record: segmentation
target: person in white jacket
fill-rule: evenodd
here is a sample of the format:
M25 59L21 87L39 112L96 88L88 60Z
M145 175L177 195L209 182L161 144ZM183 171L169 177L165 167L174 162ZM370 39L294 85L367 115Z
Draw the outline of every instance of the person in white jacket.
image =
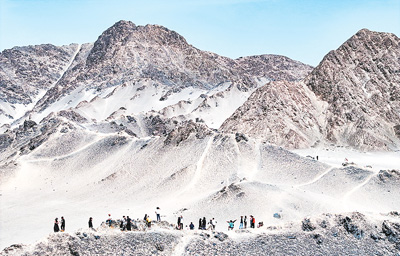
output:
M161 211L159 207L157 207L155 213L156 213L157 221L160 222L161 220Z

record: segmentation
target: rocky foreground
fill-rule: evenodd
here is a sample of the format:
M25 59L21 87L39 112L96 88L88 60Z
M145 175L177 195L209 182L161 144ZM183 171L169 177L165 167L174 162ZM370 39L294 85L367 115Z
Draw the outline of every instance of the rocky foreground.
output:
M196 231L182 231L174 230L172 226L165 222L155 224L151 230L145 230L144 224L137 222L136 231L121 233L118 228L108 228L103 225L96 230L87 229L72 233L56 233L33 245L14 244L4 249L0 255L395 255L400 256L400 214L395 212L372 219L356 212L345 215L339 215L325 214L317 218L305 219L300 223L291 223L281 227L273 226L260 228L252 230L239 230L226 232Z

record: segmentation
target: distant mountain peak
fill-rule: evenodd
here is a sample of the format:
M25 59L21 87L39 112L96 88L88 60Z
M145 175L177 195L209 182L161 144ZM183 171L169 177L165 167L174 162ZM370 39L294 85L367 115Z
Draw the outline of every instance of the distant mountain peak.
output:
M108 58L113 56L115 49L119 49L126 46L132 47L142 45L148 46L148 44L156 46L174 46L180 48L185 48L189 46L184 37L176 32L159 25L136 26L133 22L121 20L109 28L101 34L95 43L87 59L87 65L92 66L96 65Z

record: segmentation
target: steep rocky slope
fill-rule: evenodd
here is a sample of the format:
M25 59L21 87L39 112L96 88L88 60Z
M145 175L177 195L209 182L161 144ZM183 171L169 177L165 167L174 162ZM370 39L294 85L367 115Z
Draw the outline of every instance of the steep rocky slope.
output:
M292 148L309 147L319 143L332 143L336 145L372 150L378 149L391 150L400 148L400 100L399 96L400 84L400 39L393 34L374 32L365 29L360 31L336 50L329 53L304 81L296 83L270 83L256 90L248 100L222 125L221 129L225 131L247 133L253 136L264 138L276 144Z
M17 47L0 52L0 126L5 123L8 123L15 119L20 117L34 105L44 94L48 90L60 79L74 57L78 45L74 44L67 46L58 47L48 44L35 46Z
M323 137L324 129L324 119L321 117L324 110L324 104L318 101L312 92L300 82L272 82L256 90L243 105L238 108L233 115L222 124L221 129L228 132L238 132L245 133L253 137L261 138L271 143L289 148L305 148L313 145L324 139Z
M375 148L394 148L399 145L400 111L400 40L395 34L375 32L363 29L352 37L336 50L330 52L305 80L305 84L321 99L329 103L326 116L327 122L326 131L328 140L338 144L346 144L354 147Z

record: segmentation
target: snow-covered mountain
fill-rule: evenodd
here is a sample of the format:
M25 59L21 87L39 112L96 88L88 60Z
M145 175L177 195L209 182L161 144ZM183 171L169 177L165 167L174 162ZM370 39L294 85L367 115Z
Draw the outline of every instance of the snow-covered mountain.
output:
M48 57L52 62L44 64L66 72L60 74L53 72L45 76L36 70L41 66L23 66L32 77L29 86L25 85L24 75L19 80L13 79L22 65L18 62L43 62L42 52L30 49L43 48L44 46L27 47L32 54L24 55L19 47L4 51L1 57L7 65L2 66L1 83L7 84L10 79L18 86L1 87L4 95L14 94L13 98L27 98L39 95L35 100L16 101L9 97L2 97L2 124L21 123L21 112L26 111L24 118L29 117L38 122L52 112L78 107L81 114L90 120L95 119L99 121L107 118L113 113L124 107L129 114L136 114L162 110L169 117L180 115L189 116L185 119L203 119L210 127L218 128L247 98L253 90L268 81L285 79L299 80L311 71L311 67L282 56L268 55L242 58L236 61L213 53L202 51L188 44L184 38L175 32L158 25L137 26L131 22L121 20L103 33L94 44L74 45L62 48L52 47L57 54L61 51L64 62L54 64L53 54ZM36 85L52 75L53 80L47 82L47 87ZM36 90L34 95L26 96L32 88ZM37 92L39 88L47 89L46 94ZM15 106L15 103L24 103L23 107ZM17 60L15 56L27 56L28 60L22 57ZM18 95L17 87L22 93ZM28 104L35 102L34 106Z
M372 218L385 218L380 214L399 209L400 165L398 152L392 152L394 161L381 160L380 165L369 167L367 161L345 167L321 157L320 161L298 155L280 147L301 148L332 143L377 149L397 149L399 144L397 126L398 111L398 76L390 74L398 72L398 38L393 35L362 30L345 44L356 41L362 56L370 58L368 68L376 64L381 73L364 68L362 74L375 78L388 105L376 108L374 113L386 114L377 119L386 129L359 127L354 134L348 127L360 121L336 123L346 110L336 108L334 94L347 100L359 80L340 80L354 75L351 71L358 70L351 62L359 61L359 54L341 61L334 75L341 73L339 81L331 78L327 67L335 54L330 52L316 69L283 56L267 55L245 57L234 60L194 48L178 33L157 25L137 26L130 22L121 21L105 31L94 43L58 47L49 45L18 47L0 53L0 132L0 197L1 203L0 220L0 242L2 247L19 242L32 242L49 233L55 215L68 218L68 231L86 226L89 215L101 221L107 213L140 217L147 213L152 214L156 206L160 206L169 222L175 223L177 215L184 215L185 220L194 222L203 216L214 217L221 223L239 216L252 214L269 225L285 226L289 221L301 221L307 216L329 213L360 211ZM384 144L373 143L362 131L372 134ZM322 88L335 83L331 96ZM389 68L375 62L378 54ZM351 49L343 46L336 51L338 57L344 49ZM354 102L360 109L364 106L360 100ZM272 213L280 213L281 219L274 218ZM14 219L33 220L29 224ZM387 92L394 97L386 100ZM359 136L358 140L344 138ZM388 118L387 112L397 116ZM345 81L354 81L346 87Z

